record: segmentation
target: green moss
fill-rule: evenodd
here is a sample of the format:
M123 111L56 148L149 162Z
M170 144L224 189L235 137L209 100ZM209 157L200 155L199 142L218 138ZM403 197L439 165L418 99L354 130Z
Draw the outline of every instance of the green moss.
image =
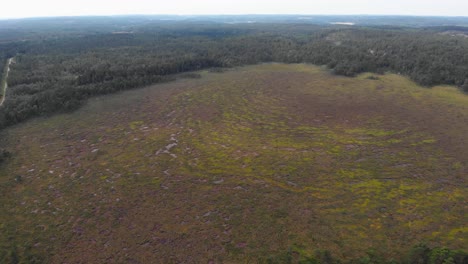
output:
M130 123L129 124L130 128L133 130L134 130L140 127L143 123L143 121L134 121Z
M436 142L437 142L437 140L433 138L428 138L430 139L425 139L415 143L412 143L411 146L418 146L428 144L432 144Z
M366 178L372 175L372 173L366 170L357 168L358 169L349 170L341 169L338 171L338 175L342 177L354 179L357 178Z
M376 137L381 137L390 136L395 134L399 132L383 130L375 129L353 128L355 129L348 129L344 131L347 133L359 135L364 135Z

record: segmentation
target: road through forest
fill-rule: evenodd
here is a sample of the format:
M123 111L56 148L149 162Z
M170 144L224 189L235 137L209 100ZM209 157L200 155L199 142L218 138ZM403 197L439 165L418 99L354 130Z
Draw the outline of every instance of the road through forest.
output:
M6 68L6 72L4 77L1 83L2 85L2 97L0 102L0 106L2 106L5 100L6 96L6 91L8 86L7 81L8 75L10 70L10 66L13 61L13 58L9 58L7 62Z

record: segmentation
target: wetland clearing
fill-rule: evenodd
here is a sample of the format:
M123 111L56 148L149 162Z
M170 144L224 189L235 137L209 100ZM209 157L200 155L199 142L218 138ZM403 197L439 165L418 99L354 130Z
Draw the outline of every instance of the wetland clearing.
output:
M0 184L3 209L0 213L0 247L22 256L46 260L51 263L148 263L155 259L164 263L211 263L266 262L291 249L305 256L311 255L318 250L329 251L337 258L346 260L361 257L371 248L387 257L397 259L418 243L467 250L466 212L468 151L468 97L454 87L444 86L424 88L399 75L362 74L354 78L336 76L321 67L302 64L263 64L231 69L223 73L201 72L202 78L182 80L90 99L84 107L73 113L35 119L2 131L3 143L13 156L0 168Z

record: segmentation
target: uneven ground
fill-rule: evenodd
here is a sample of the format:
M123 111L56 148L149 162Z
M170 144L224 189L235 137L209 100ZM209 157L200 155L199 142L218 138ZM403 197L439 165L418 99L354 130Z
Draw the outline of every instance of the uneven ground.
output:
M330 250L335 257L347 259L361 256L371 247L394 259L419 242L467 250L467 198L466 179L468 168L468 97L449 87L422 88L403 77L395 75L378 76L378 80L369 79L369 74L354 78L336 77L317 67L304 65L267 64L236 69L223 73L203 73L203 79L184 80L90 100L88 105L75 113L34 120L2 132L7 145L14 157L0 168L0 185L2 209L0 213L0 248L3 255L15 252L21 256L43 256L53 263L213 263L262 262L293 247L306 255L318 250Z

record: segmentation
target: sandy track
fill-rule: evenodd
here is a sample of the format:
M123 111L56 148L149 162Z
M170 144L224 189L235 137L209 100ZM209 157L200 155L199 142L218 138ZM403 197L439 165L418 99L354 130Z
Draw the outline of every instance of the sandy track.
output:
M2 106L6 98L6 91L8 87L7 80L9 74L10 68L11 63L13 62L13 58L9 58L7 64L7 68L6 73L4 77L4 84L2 88L2 93L3 95L0 102L0 106Z

